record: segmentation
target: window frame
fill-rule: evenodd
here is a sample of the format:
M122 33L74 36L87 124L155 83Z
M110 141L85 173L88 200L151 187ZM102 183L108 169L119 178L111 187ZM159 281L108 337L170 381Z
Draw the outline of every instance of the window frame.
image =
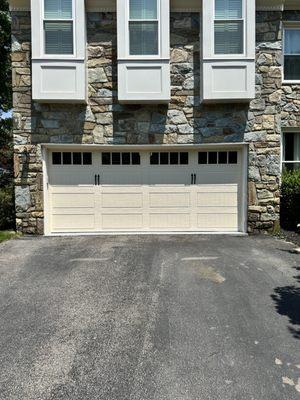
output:
M299 142L300 140L300 129L287 129L282 132L282 137L281 144L282 142L281 151L281 172L283 172L285 168L283 167L286 165L288 165L299 164L299 168L298 168L300 171L300 152L299 155L299 160L294 160L288 161L290 160L285 160L285 155L286 151L285 147L286 141L285 139L286 135L293 134L298 134L299 138Z
M43 57L49 59L59 59L57 60L66 59L72 59L76 56L77 52L76 43L76 1L72 0L72 18L70 19L45 18L45 0L41 0L41 31L40 35L41 39L40 44L41 48L40 51ZM46 53L46 43L45 26L45 22L71 22L72 24L73 38L72 36L73 42L73 54L50 54Z
M191 160L189 151L180 150L176 151L176 150L171 151L163 150L156 150L154 151L150 151L149 154L148 162L148 166L161 167L184 167L191 166L191 164L190 160ZM178 157L178 162L176 163L171 163L171 154L174 154L172 153L177 153ZM158 163L151 163L151 158L152 154L157 154L158 156ZM161 160L161 154L166 154L167 156L168 162L166 163L162 163ZM187 156L187 162L182 164L181 160L181 154L186 154Z
M142 158L141 153L140 151L127 150L129 151L121 150L123 151L117 150L109 150L105 151L101 151L100 160L101 168L110 167L130 167L141 166L142 162ZM127 153L130 155L130 163L123 163L123 159L122 155ZM119 154L120 158L120 162L118 163L113 163L113 154ZM109 163L103 163L103 154L107 155L108 153L109 157ZM133 160L133 154L138 154L139 159L139 163L134 163Z
M286 55L290 55L291 56L291 54L287 54L285 52L285 35L287 30L300 30L300 23L298 22L283 22L283 26L282 43L282 58L283 56L282 65L282 83L295 84L299 84L300 82L300 77L299 75L299 79L294 80L290 80L285 78L285 57ZM292 54L292 55L299 56L300 58L300 51L299 54Z
M235 166L240 164L240 155L239 157L240 152L237 150L232 150L198 150L197 153L197 165L202 167L205 166L213 166L211 165L218 166ZM219 154L222 153L227 153L227 158L226 156L227 161L226 163L220 162L220 158ZM212 153L216 153L216 162L209 162L209 154ZM206 163L204 163L200 162L200 154L206 154ZM230 159L230 153L234 153L236 157L236 162L231 162Z
M212 37L212 53L214 58L232 58L236 59L238 57L245 57L246 55L246 22L246 0L241 0L242 4L242 17L237 19L217 19L216 16L216 0L212 0L213 2L213 16ZM242 39L243 47L243 52L241 53L216 53L215 48L216 48L215 44L215 23L218 22L237 22L242 20L243 24L243 41Z
M161 59L162 50L161 45L161 34L162 36L161 27L161 0L157 0L157 19L130 19L130 0L126 0L126 18L125 16L126 22L126 57L130 60L154 60ZM158 53L154 55L130 55L130 22L139 22L143 23L152 22L157 22L158 28Z
M68 150L70 151L64 150L52 150L50 154L50 160L51 166L56 168L65 167L69 167L73 168L76 167L85 168L93 166L94 161L93 152L91 151L86 151L88 150L83 151L77 150L79 151L73 150ZM64 163L63 160L63 154L66 153L70 153L71 155L71 163ZM74 153L81 153L81 164L74 163ZM84 157L83 155L88 152L91 156L91 163L89 164L84 163ZM53 154L57 154L55 153L60 154L60 163L53 163Z

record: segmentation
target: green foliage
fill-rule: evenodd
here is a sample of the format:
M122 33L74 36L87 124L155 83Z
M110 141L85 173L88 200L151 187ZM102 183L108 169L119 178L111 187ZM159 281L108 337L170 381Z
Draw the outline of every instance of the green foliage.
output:
M12 133L12 119L1 119L2 113L11 109L12 105L11 65L10 61L11 41L11 22L9 12L8 0L0 0L0 230L13 228L15 223L14 200L13 173L13 156Z
M3 175L2 176L0 172L0 188L9 183L8 181L12 180L13 162L13 154L12 131L12 121L12 119L0 120L0 168L1 168L9 172Z
M281 226L286 229L295 229L300 222L300 170L296 170L294 171L285 171L282 176L281 197Z
M13 221L15 220L14 213L14 189L12 184L11 184L4 187L0 188L0 230L10 229L14 227L15 222Z
M11 74L10 54L11 48L11 22L9 12L9 8L7 0L0 0L0 112L10 110L12 106Z
M20 235L13 231L0 231L0 242L2 242L19 236Z

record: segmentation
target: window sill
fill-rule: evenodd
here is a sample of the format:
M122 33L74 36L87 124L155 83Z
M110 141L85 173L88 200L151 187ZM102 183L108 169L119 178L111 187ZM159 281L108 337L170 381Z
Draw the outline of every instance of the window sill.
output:
M203 57L203 61L216 61L220 62L225 61L255 61L255 57L237 56L230 56L230 57L222 55L224 56L221 56L220 54L220 57L215 57L217 56L211 57Z
M120 57L119 56L118 61L159 61L157 62L164 61L169 61L170 59L171 58L167 58L163 57L163 58L159 56L146 56L140 55L142 56L134 56Z
M57 56L52 56L44 55L46 56L36 57L32 57L32 61L60 61L58 62L65 61L85 61L85 58L83 57L70 56L70 57L63 55L61 57Z
M298 80L283 80L282 82L283 86L284 84L289 85L293 84L300 85L300 79Z

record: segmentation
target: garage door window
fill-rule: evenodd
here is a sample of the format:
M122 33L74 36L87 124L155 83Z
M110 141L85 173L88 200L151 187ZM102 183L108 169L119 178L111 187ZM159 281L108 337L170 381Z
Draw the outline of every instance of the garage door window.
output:
M152 152L150 156L150 164L153 165L188 165L189 163L189 154L186 152L162 152L160 153L156 152Z
M52 155L52 164L55 165L92 165L92 153L88 152L53 152Z
M222 165L229 164L237 164L238 160L238 155L236 151L231 151L207 152L203 151L198 153L198 164L203 164L201 165L210 164L218 164Z
M122 153L118 152L109 153L111 152L105 152L103 153L102 154L102 165L140 165L140 153L139 153L133 152L135 153L126 152Z

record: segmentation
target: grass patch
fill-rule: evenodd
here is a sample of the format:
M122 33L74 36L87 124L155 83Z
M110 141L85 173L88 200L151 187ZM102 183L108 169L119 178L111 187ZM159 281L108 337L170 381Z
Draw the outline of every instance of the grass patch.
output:
M21 235L13 231L0 231L0 243L7 240L20 236Z

